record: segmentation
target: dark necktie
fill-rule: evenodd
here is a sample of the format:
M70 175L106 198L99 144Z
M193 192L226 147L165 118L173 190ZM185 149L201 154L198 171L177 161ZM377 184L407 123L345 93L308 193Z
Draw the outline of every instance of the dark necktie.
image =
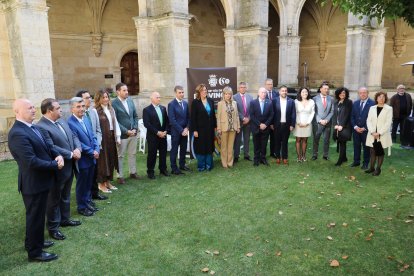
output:
M36 127L32 125L31 127L34 132L42 142L45 146L46 144L46 143L43 137L40 132Z
M89 111L88 109L85 113L87 118L90 119Z
M182 109L184 110L184 107L182 101L179 102L179 103Z
M61 125L57 122L55 122L56 127L63 133L66 139L68 139L68 137L65 131Z

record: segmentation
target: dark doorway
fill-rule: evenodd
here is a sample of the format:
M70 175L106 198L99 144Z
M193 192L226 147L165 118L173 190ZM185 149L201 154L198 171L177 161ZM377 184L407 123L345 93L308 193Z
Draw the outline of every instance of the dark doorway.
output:
M128 91L130 95L138 95L139 91L139 75L138 56L136 52L129 52L123 56L120 66L122 67L121 72L121 82L125 83L128 87Z

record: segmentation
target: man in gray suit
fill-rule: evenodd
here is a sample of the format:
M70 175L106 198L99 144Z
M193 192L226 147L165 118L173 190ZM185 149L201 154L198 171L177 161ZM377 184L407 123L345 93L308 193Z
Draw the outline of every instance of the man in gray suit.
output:
M64 167L57 175L57 185L54 185L49 191L47 203L47 225L50 236L57 240L62 240L66 237L59 231L59 226L78 226L82 222L70 219L70 196L72 183L74 174L74 170L77 170L77 161L81 156L81 145L79 139L71 130L68 125L64 120L60 119L62 111L58 101L54 99L48 98L42 101L41 106L42 117L36 125L42 132L46 141L50 144L53 144L54 149L64 158Z
M132 100L128 96L128 89L126 84L122 83L118 83L116 86L116 90L118 97L112 101L112 107L114 108L121 132L121 144L118 150L118 159L119 169L118 184L124 184L125 182L123 172L123 163L126 153L128 153L128 161L130 178L135 179L141 179L137 174L136 165L136 160L137 144L138 140L137 136L138 126L138 117L135 105Z
M77 92L76 97L82 98L85 105L85 117L88 118L91 123L93 133L97 139L98 146L102 145L101 144L102 138L102 134L99 120L97 112L95 108L93 108L91 104L92 102L90 94L86 89L82 89ZM94 179L91 188L91 193L92 199L101 200L105 200L109 197L99 194L98 184L96 181L96 165L95 170Z
M238 111L240 122L240 132L236 134L235 142L234 147L234 163L238 162L240 153L240 149L242 137L243 137L244 160L253 161L250 157L249 151L250 133L251 132L250 127L250 103L253 99L252 96L247 93L247 86L246 82L239 82L239 92L233 97L237 104Z
M315 105L315 115L313 121L313 153L312 160L316 160L318 157L318 153L319 143L321 135L323 135L323 159L328 160L329 151L330 135L331 127L332 123L331 121L333 114L333 98L329 94L329 87L327 83L323 83L320 87L320 94L319 94L313 98Z

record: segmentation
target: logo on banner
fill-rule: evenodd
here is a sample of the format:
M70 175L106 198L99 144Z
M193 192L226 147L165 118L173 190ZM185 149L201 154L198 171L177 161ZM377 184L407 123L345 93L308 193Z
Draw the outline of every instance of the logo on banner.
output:
M209 77L208 82L211 87L216 87L216 86L218 82L216 75L212 74L213 75L209 75Z
M222 77L222 78L219 79L219 83L221 86L228 85L230 83L230 79Z

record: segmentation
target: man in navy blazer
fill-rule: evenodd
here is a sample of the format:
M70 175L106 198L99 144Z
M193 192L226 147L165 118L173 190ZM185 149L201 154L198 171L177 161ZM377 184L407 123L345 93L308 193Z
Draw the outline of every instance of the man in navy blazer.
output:
M369 110L371 106L375 105L374 101L368 97L368 91L366 87L361 87L358 91L359 99L353 103L351 119L351 123L353 128L353 135L354 157L353 164L352 162L351 167L358 167L361 162L361 144L363 149L363 162L360 169L367 170L370 159L370 149L366 146L367 130L368 132L367 123L367 119Z
M82 153L81 157L78 161L79 172L75 172L76 180L76 192L77 210L79 214L86 216L92 216L98 209L94 205L91 199L91 188L93 181L94 173L94 169L96 161L99 157L99 148L96 137L94 136L91 124L89 120L83 118L85 113L85 104L82 98L78 97L73 97L70 101L72 115L68 119L68 123L71 130L77 135L82 147Z
M74 173L75 169L77 172L77 161L81 156L81 146L78 138L70 129L68 125L65 121L60 119L62 115L62 111L59 102L54 99L48 98L42 101L41 106L42 117L36 125L38 127L43 130L45 137L63 157L65 165L61 171L57 175L57 185L54 185L49 191L47 207L47 224L49 235L53 238L59 240L66 239L59 229L60 226L78 226L82 222L70 219L70 196Z
M274 89L274 84L272 79L271 78L267 78L265 81L266 94L266 98L270 100L271 101L276 98L279 97L279 92ZM275 157L276 157L275 150L275 138L273 129L269 129L270 147L270 156Z
M288 163L288 141L290 133L294 128L296 123L296 113L294 101L291 98L287 97L287 91L288 91L286 86L281 86L279 89L279 97L274 98L272 102L273 103L274 119L273 128L274 126L275 147L276 163L280 165L282 157L283 163L287 165Z
M182 99L184 99L184 90L182 86L175 86L174 90L176 98L171 101L168 105L168 117L170 125L171 137L170 163L172 171L172 174L178 175L183 174L183 170L187 171L190 170L185 163L185 159L187 148L188 138L189 132L190 116L189 112L188 103ZM178 147L180 147L179 169L177 166L176 160L178 152Z
M55 173L64 166L64 161L62 156L54 149L52 144L48 144L41 132L37 127L31 124L35 118L36 110L32 103L26 99L18 99L13 104L16 120L9 132L8 139L9 148L12 155L16 161L19 169L18 176L18 190L22 195L26 211L26 228L25 247L28 253L28 257L29 261L38 261L42 262L54 260L59 257L55 254L46 252L42 249L52 246L54 242L44 241L45 216L49 189L56 185L56 177Z
M167 171L166 159L167 151L167 127L169 124L166 109L164 106L160 105L160 94L157 92L153 92L151 95L151 104L143 109L143 119L144 125L147 129L148 154L147 159L147 174L149 179L155 179L154 171L155 163L156 163L157 149L159 152L159 167L160 173L165 176L169 176L169 173Z
M269 165L266 159L266 150L270 127L273 122L273 116L274 116L272 104L270 100L266 98L266 89L262 86L258 91L258 98L252 101L250 105L250 123L251 131L253 135L254 151L254 166L258 166L260 162L266 165Z

